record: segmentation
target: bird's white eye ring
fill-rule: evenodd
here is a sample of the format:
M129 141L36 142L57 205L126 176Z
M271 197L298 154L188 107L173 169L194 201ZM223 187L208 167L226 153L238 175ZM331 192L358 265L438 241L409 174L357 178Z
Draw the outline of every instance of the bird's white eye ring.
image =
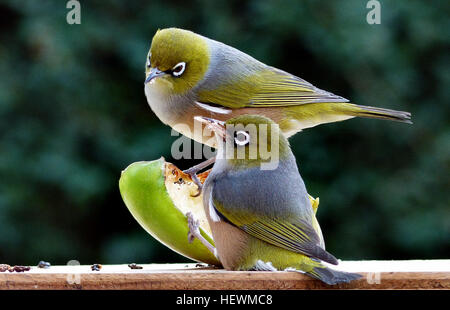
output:
M150 68L151 66L151 54L149 54L147 59L147 63L146 64L147 68Z
M248 132L244 131L237 131L234 139L236 144L240 146L242 146L247 145L250 141L250 136Z
M181 76L184 72L185 71L186 63L184 62L180 62L172 68L172 75L176 77L177 77Z

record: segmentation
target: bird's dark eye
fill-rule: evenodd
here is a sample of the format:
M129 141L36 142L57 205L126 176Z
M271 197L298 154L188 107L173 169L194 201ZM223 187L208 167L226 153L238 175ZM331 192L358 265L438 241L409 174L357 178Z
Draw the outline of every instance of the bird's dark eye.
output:
M238 131L234 133L234 140L236 145L242 146L247 145L250 141L250 135L248 132L244 131Z
M151 67L151 54L149 54L148 57L146 64L146 67L149 68Z
M184 73L186 66L185 62L180 62L172 68L171 72L174 77L178 77L182 75Z

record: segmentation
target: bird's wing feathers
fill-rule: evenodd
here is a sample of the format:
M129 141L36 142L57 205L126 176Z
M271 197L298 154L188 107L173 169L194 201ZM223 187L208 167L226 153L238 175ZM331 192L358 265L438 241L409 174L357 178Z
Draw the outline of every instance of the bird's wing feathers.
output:
M241 76L235 79L217 79L214 87L209 89L203 89L198 91L198 101L233 108L258 107L290 106L321 102L349 102L346 99L315 87L306 81L290 74L275 68L265 66L264 68Z
M215 210L221 218L240 228L252 236L276 246L295 252L301 253L311 257L323 260L332 264L337 264L336 258L332 255L324 250L320 245L320 238L312 226L304 220L298 218L289 220L277 218L272 218L258 214L253 214L250 216L246 211L239 211L234 208L228 208L215 197L213 188L210 204Z

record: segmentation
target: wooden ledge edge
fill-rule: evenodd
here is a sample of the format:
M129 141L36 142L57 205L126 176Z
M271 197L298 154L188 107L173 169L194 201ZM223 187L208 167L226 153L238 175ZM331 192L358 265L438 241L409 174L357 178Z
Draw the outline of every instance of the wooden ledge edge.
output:
M302 274L291 272L263 272L227 271L222 269L202 268L196 268L194 264L160 264L142 265L144 269L132 270L125 265L106 265L99 271L91 271L89 266L54 266L48 269L40 269L33 267L29 272L17 273L4 272L0 274L0 290L51 290L55 289L62 290L127 290L131 289L156 290L291 290L314 289L444 289L450 289L450 260L420 261L423 267L415 265L416 270L384 271L379 261L367 262L352 262L353 265L343 264L347 271L358 272L358 268L366 267L367 272L359 272L363 277L357 281L330 286ZM396 261L388 266L399 264L398 269L406 265Z

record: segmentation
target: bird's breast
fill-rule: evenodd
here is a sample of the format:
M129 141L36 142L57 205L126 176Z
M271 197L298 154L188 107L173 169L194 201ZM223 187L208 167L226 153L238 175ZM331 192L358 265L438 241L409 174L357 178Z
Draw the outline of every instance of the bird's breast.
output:
M148 103L152 110L156 115L164 124L168 125L178 132L189 138L193 139L204 144L214 147L216 146L216 141L214 135L210 130L206 130L204 125L194 120L194 116L203 116L226 121L227 115L223 115L222 111L216 112L210 110L204 105L198 103L193 94L175 95L168 93L164 86L157 83L149 84L145 84L145 93Z
M174 103L172 102L170 94L166 91L162 85L156 81L145 84L145 93L148 103L152 110L161 121L166 124L171 126L171 125L175 120L177 115L176 110L174 112L173 109Z

